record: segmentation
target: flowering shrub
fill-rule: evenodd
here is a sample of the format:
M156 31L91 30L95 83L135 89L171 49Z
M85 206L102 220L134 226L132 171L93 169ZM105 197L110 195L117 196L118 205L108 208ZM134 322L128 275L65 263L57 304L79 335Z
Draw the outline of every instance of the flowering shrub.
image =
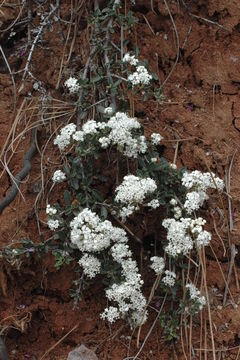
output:
M178 320L181 313L196 314L206 304L206 299L189 279L187 284L178 278L184 269L186 257L193 253L198 256L202 248L211 242L211 234L204 228L206 221L196 213L208 198L208 189L224 190L224 182L212 173L188 172L184 169L177 169L176 165L169 163L159 155L159 146L163 138L159 133L153 133L148 140L144 135L144 130L139 120L131 115L133 111L129 101L135 94L153 97L156 92L154 80L156 76L149 71L146 64L138 59L135 54L125 53L122 42L116 47L111 40L111 33L122 27L128 31L135 20L130 12L125 15L121 12L121 1L110 1L108 7L102 10L96 8L91 20L96 38L92 40L93 54L91 60L91 75L86 76L90 68L85 68L78 77L71 77L63 83L72 97L78 96L77 104L78 110L77 124L71 123L64 126L54 141L66 160L62 168L54 172L52 179L56 189L58 183L66 182L62 200L53 205L46 204L47 225L54 234L54 254L58 268L71 261L75 260L82 272L81 281L100 277L104 280L106 297L110 304L100 315L111 323L121 318L125 319L133 328L145 322L148 315L146 298L143 293L143 281L136 260L138 256L132 250L127 232L129 219L138 216L146 217L150 211L162 224L162 229L166 229L166 239L158 239L156 248L160 254L150 254L150 267L159 279L158 291L165 296L168 301L172 301L174 314L166 310L161 319L163 326L167 329L178 328ZM115 169L109 174L105 168ZM171 332L170 338L176 336L176 332ZM96 91L98 85L101 91Z

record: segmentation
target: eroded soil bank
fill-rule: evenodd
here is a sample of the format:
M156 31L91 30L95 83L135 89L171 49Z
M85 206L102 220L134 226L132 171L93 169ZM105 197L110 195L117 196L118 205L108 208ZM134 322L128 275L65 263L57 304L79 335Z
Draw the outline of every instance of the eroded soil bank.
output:
M170 17L164 1L136 0L136 6L131 9L139 20L129 38L139 46L140 58L148 60L152 71L158 74L162 83L172 73L164 87L162 101L135 102L135 114L143 120L146 135L154 131L164 135L162 154L171 162L177 154L177 166L206 171L210 169L230 183L230 203L224 194L222 200L215 194L205 211L213 237L212 246L206 251L207 275L213 331L218 359L236 359L239 352L239 331L240 315L239 300L240 262L237 254L229 285L231 294L223 308L224 281L227 277L231 255L231 244L240 247L240 187L239 183L240 165L239 154L240 118L240 5L238 0L205 0L169 1ZM129 344L130 330L120 323L110 327L98 318L105 304L101 282L89 288L77 309L73 310L74 304L68 292L76 275L74 265L68 266L57 272L51 255L40 259L36 255L20 264L1 262L0 277L1 293L0 322L11 359L40 359L54 344L59 343L45 358L50 359L66 359L68 352L81 343L94 350L100 359L121 359L136 354L136 333ZM10 170L14 175L18 172L30 140L30 132L21 136L23 129L36 120L44 97L50 96L55 99L52 103L51 113L61 114L54 130L64 121L64 111L72 111L60 102L68 100L62 85L67 77L84 66L88 51L86 13L85 5L65 0L61 1L60 14L62 21L61 32L57 20L45 31L41 44L35 48L31 63L31 70L35 78L25 82L24 89L18 93L27 59L28 25L26 21L29 7L31 8L31 29L39 26L40 20L49 10L49 3L35 0L23 7L12 1L0 4L0 37L3 50L15 79L17 90L16 112L14 112L14 89L8 66L1 55L0 61L1 119L0 143L1 161L8 148L6 160ZM15 200L0 216L0 238L1 248L28 238L39 243L39 222L46 236L48 232L43 223L45 219L45 204L43 200L39 202L36 215L35 201L40 189L41 165L44 169L44 175L48 180L60 160L53 146L45 147L52 129L47 126L41 128L39 135L39 154L33 158L31 174L21 186L24 199L19 194ZM140 359L191 359L190 352L184 355L181 344L169 345L162 333L161 326L157 323L141 354ZM210 335L208 331L209 315L205 308L201 322L206 328L201 328L199 318L193 319L192 358L212 359ZM10 177L1 163L0 198L6 195L10 187ZM155 231L150 219L149 228L140 230L137 236L146 238ZM144 276L146 295L150 291L153 279L146 270ZM148 324L143 327L140 341L144 340L155 317L152 313ZM32 86L41 80L46 93L40 91ZM200 336L205 336L205 352L200 349ZM234 227L229 231L229 215ZM183 344L186 351L190 344ZM225 255L223 244L227 250ZM69 42L64 41L69 36ZM69 335L62 339L69 331Z

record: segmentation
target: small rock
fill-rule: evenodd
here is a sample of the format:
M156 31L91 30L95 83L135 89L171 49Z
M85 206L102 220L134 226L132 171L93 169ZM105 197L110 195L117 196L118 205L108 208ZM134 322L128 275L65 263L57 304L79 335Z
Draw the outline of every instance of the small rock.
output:
M68 356L67 360L98 360L98 358L94 352L83 345L80 346L73 350L68 354Z

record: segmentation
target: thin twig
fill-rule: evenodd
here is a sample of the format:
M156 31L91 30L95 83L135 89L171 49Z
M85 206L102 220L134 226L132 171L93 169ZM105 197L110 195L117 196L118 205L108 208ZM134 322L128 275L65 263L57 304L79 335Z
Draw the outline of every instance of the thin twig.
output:
M206 261L205 254L205 250L203 247L202 252L202 254L199 250L199 257L201 264L202 268L203 280L205 291L207 306L209 322L210 332L212 345L213 355L213 360L216 360L215 347L214 337L213 332L213 328L211 312L210 305L208 290L207 286L206 271Z
M218 23L213 21L206 18L201 17L192 13L189 13L189 15L191 15L193 17L206 22L219 27L220 28L228 32L230 32L229 30L222 25Z
M23 3L19 12L16 18L15 19L6 29L0 30L0 34L2 32L6 32L12 28L17 22L20 17L21 17L24 7L26 3L26 0L23 0Z
M233 230L233 225L232 208L230 192L230 188L231 174L234 158L237 152L237 150L235 150L231 160L228 172L225 176L225 182L226 192L228 196L228 200L229 218L229 229L231 233Z
M21 170L16 176L17 177L12 178L13 182L13 184L10 190L7 195L0 203L0 215L4 209L14 200L19 190L19 186L22 180L28 175L31 170L32 165L31 164L31 160L37 150L36 147L36 135L37 129L33 129L32 132L31 143L29 148L24 157L23 164L23 166Z
M175 31L177 46L177 52L175 61L173 66L168 75L161 85L161 87L165 87L164 86L171 76L178 62L179 58L179 38L177 28L170 10L168 4L166 0L163 0L166 8L168 12L170 18L173 25L174 31Z
M231 256L229 268L228 273L225 289L223 299L223 306L225 306L226 305L227 295L229 284L231 276L234 263L235 257L237 253L237 251L234 243L233 245L232 243L231 248Z
M166 293L160 308L156 317L153 323L144 340L142 344L142 345L137 353L134 357L133 360L136 360L137 359L139 355L142 351L144 347L146 342L151 334L160 316L164 305L167 297L167 293Z
M58 345L68 336L80 325L78 324L76 324L73 328L58 341L44 353L44 355L39 359L41 360L45 358L46 356L47 355Z
M24 71L22 79L21 85L18 92L20 93L23 90L24 86L24 82L27 74L29 70L29 65L30 65L33 54L35 47L39 40L42 34L44 28L48 23L48 21L55 11L56 11L57 7L56 5L55 8L54 6L48 15L47 15L42 24L34 40L29 53Z

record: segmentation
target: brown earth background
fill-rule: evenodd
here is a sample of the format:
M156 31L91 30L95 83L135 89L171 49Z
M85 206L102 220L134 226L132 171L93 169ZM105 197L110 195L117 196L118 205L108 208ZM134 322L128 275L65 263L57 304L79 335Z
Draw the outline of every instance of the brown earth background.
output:
M171 162L177 154L177 165L192 170L212 171L230 183L228 194L213 197L205 210L210 229L213 235L211 248L206 249L207 279L217 359L238 359L240 346L240 299L239 295L240 267L239 254L235 259L235 265L231 275L229 286L232 296L228 295L226 305L222 306L225 284L222 274L227 278L231 254L231 244L235 244L237 250L240 246L240 190L239 184L240 168L239 152L240 141L240 4L238 0L179 0L167 2L177 30L178 39L164 1L136 0L136 5L131 8L139 21L128 36L139 47L140 58L148 60L150 69L157 74L162 83L172 69L173 73L163 88L164 101L135 102L135 115L142 118L146 137L152 132L159 132L164 137L162 153ZM0 3L0 42L15 79L17 91L16 110L14 112L14 98L13 83L4 59L0 55L0 150L1 154L0 199L6 195L12 184L3 164L5 155L10 172L16 175L21 168L24 154L29 146L30 131L25 133L24 129L42 116L46 119L51 115L51 119L40 126L38 142L39 153L34 157L32 171L21 186L22 198L20 194L0 216L0 248L18 243L25 237L39 243L39 226L46 237L49 232L45 224L45 207L48 194L52 201L60 196L57 192L49 193L51 175L62 161L53 144L51 136L73 113L73 107L66 104L71 101L63 87L63 83L68 77L83 68L88 52L86 10L91 4L76 0L62 0L60 6L61 26L64 36L69 41L64 41L57 21L46 28L41 42L35 49L31 63L31 71L35 80L28 77L22 91L18 93L29 50L25 51L25 46L28 41L28 24L20 21L26 19L30 7L32 15L30 26L31 30L39 26L40 17L49 11L49 1L28 1L21 12L21 1L10 1ZM131 330L119 322L111 327L98 317L106 304L101 283L90 286L77 310L73 310L73 301L68 294L76 275L74 265L67 266L57 272L54 266L54 259L49 255L40 259L35 255L21 264L9 264L3 259L0 264L0 324L11 359L40 359L55 343L60 342L43 358L48 359L66 359L69 351L82 343L95 351L99 359L124 359L137 353L135 333L129 346ZM141 354L140 359L212 359L208 314L206 308L201 315L205 330L201 328L199 318L193 319L192 349L185 343L185 357L180 343L169 345L162 333L160 323L156 325ZM143 291L149 294L153 279L147 270L144 274L145 287ZM138 229L138 236L145 239L154 230L149 219L149 228ZM143 327L140 340L144 340L154 318L151 313L149 322ZM44 174L46 188L36 204L36 198L41 188L41 174ZM37 91L33 84L40 81L46 92ZM229 215L233 221L233 228L229 230ZM179 46L178 63L173 69ZM200 345L201 333L206 337ZM227 251L224 255L223 243ZM206 349L201 351L202 344ZM70 331L69 335L62 339Z

